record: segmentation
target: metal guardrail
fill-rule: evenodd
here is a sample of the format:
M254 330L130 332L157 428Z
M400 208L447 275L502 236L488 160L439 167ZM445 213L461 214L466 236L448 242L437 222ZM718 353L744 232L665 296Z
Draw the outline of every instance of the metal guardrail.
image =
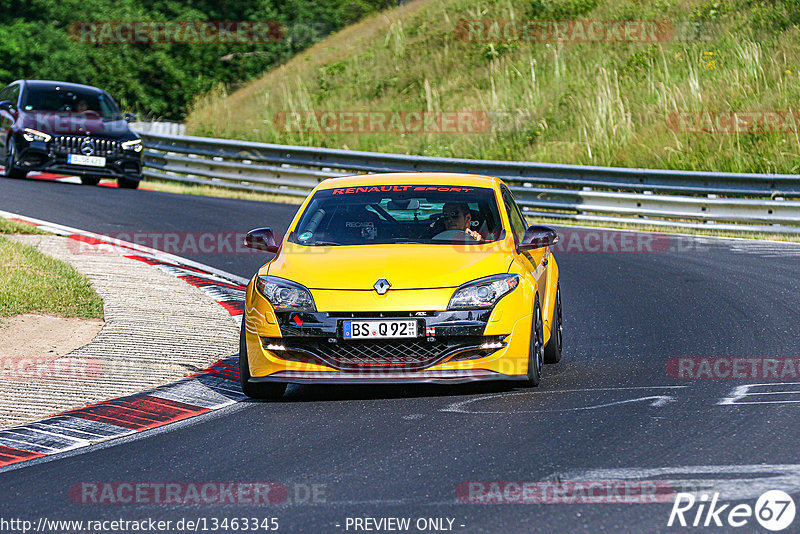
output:
M509 185L527 215L563 220L739 230L745 232L800 233L800 201L787 199L800 198L800 175L758 174L656 170L430 157L268 144L191 136L177 136L140 132L146 147L144 177L151 179L170 180L303 197L323 179L365 172L453 172L498 176Z

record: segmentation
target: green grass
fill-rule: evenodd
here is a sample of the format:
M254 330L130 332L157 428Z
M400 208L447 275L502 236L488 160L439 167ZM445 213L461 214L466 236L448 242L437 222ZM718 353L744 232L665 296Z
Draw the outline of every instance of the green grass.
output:
M33 247L12 241L0 235L0 318L27 313L34 313L67 317L103 318L103 301L94 291L88 279L79 273L69 265L41 253ZM6 227L8 222L0 218L0 227Z
M0 234L44 234L46 233L31 225L0 217Z
M667 124L674 111L729 110L745 111L796 110L800 97L800 11L795 0L418 0L348 27L234 93L222 88L197 100L187 120L190 134L267 142L437 156L674 169L780 173L800 173L800 133L745 134L675 133ZM702 40L693 38L656 43L617 43L467 42L456 37L457 24L464 19L564 20L574 18L597 20L663 20L700 29ZM493 126L482 134L422 134L286 133L274 119L279 112L308 110L488 111Z

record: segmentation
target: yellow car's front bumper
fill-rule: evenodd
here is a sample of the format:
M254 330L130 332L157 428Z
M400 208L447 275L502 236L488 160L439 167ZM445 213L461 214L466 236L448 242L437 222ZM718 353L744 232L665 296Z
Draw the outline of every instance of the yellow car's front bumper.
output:
M455 288L442 288L391 292L387 295L361 291L313 291L318 308L341 311L307 313L275 312L267 300L256 291L252 283L248 286L244 328L251 382L324 383L404 383L409 382L456 383L480 380L526 380L528 363L534 292L522 285L505 297L491 310L446 311L447 303ZM341 339L342 321L357 319L374 319L379 317L412 319L418 322L419 337L413 340L351 341ZM360 358L363 352L397 355L386 363L372 363L370 358ZM374 347L362 352L358 347Z

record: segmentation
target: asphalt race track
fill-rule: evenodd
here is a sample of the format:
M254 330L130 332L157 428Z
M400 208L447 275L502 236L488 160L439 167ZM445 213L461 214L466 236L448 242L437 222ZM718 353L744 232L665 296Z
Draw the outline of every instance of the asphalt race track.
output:
M678 379L667 373L670 358L771 358L800 356L800 246L670 236L658 250L646 252L555 252L561 269L565 322L565 354L561 364L546 366L542 387L529 390L490 386L414 387L292 386L281 402L248 401L154 431L11 468L0 473L0 517L78 519L278 518L280 532L356 532L354 518L408 517L413 525L420 518L443 518L442 527L457 532L563 532L764 531L753 517L745 528L666 527L673 503L580 502L474 503L464 496L470 481L566 481L649 480L662 487L701 489L727 502L753 504L764 491L778 489L800 498L800 379ZM262 225L284 232L296 206L25 180L0 179L0 209L96 232L243 232ZM68 494L72 485L85 482L278 482L288 490L285 501L269 505L83 504ZM185 254L192 259L248 278L268 256L230 254ZM784 532L800 532L799 519ZM685 516L693 522L697 507Z

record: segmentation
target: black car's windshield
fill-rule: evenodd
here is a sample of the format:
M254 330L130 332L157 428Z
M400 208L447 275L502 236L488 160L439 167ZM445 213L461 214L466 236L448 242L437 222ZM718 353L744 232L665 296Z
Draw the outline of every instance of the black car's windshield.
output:
M376 244L446 244L454 242L474 244L496 241L504 236L493 189L486 188L431 185L371 185L318 191L308 205L289 241L310 246L361 245Z
M105 120L118 120L122 118L120 111L114 102L106 95L102 93L63 88L59 89L54 87L40 88L33 87L26 92L22 106L22 110L29 111L56 112L82 114L88 116L95 115Z

